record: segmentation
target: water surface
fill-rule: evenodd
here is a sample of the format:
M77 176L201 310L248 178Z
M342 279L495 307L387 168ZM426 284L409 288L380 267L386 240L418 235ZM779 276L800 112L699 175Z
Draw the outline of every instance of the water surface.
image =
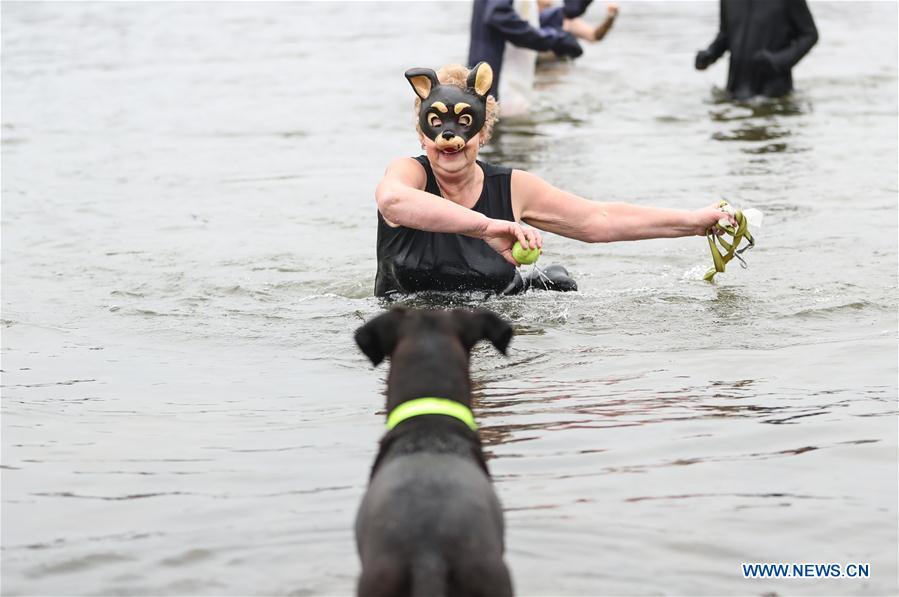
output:
M352 343L352 330L384 307L371 296L375 265L375 185L390 158L419 153L405 68L465 60L469 3L4 3L2 26L2 349L2 587L4 594L351 594L358 568L351 526L382 428L384 366L374 370ZM782 101L735 106L720 97L727 61L699 74L691 69L693 53L715 37L717 3L626 3L611 35L574 63L550 65L538 74L537 106L531 119L504 122L484 158L531 171L591 199L696 209L725 197L767 213L746 271L733 264L711 285L701 279L711 262L704 238L590 246L547 234L543 263L564 262L579 281L581 292L479 300L417 298L415 305L485 304L513 321L517 334L507 359L482 346L473 355L476 410L507 519L508 560L520 595L681 594L897 594L897 7L891 3L811 3L822 41L794 72L798 92ZM741 562L871 562L868 580L743 580Z

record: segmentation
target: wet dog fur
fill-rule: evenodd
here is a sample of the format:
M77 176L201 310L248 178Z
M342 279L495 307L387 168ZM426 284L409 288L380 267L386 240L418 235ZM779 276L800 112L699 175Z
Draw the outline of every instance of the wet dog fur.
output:
M503 560L504 544L503 514L485 462L478 433L456 418L434 414L417 416L402 422L382 438L367 490L356 517L356 541L363 568L356 591L360 597L456 597L479 596L500 597L512 595L511 577ZM454 400L471 408L471 384L469 376L469 352L482 338L490 341L503 355L513 333L508 323L489 311L431 311L397 308L374 318L356 331L356 342L375 366L389 355L391 364L387 382L387 413L403 402L422 397L438 397Z

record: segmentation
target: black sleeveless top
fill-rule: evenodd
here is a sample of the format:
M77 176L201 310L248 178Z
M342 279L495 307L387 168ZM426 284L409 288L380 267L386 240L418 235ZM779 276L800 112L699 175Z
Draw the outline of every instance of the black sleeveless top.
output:
M496 293L503 292L516 278L517 269L506 261L482 240L453 233L435 233L403 227L390 227L378 211L377 257L378 267L375 283L375 296L382 296L395 293L410 293L424 291L486 291ZM472 209L494 219L514 221L511 197L511 169L477 161L484 173L483 189L477 202ZM428 178L425 191L439 197L441 194L427 156L414 157L424 168Z

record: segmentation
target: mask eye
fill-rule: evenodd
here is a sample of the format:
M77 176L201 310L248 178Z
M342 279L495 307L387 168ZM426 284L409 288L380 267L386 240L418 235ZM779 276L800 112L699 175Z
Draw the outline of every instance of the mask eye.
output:
M437 128L442 126L442 122L440 118L435 114L432 113L428 115L428 124L433 128Z
M458 121L460 125L465 126L470 126L472 123L472 117L468 114L464 114L459 117Z

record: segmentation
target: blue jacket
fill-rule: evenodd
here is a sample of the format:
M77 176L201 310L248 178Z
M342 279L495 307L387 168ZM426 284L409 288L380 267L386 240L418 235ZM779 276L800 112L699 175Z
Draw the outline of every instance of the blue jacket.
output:
M551 27L562 30L564 19L571 19L579 17L585 12L593 0L564 0L562 6L556 6L542 10L539 16L541 28Z
M544 28L536 29L518 15L514 10L512 0L474 0L472 14L468 66L472 67L479 62L485 61L492 67L494 75L493 84L490 93L499 99L497 95L505 46L507 41L514 45L540 51L552 50L564 35L562 31L552 28Z

